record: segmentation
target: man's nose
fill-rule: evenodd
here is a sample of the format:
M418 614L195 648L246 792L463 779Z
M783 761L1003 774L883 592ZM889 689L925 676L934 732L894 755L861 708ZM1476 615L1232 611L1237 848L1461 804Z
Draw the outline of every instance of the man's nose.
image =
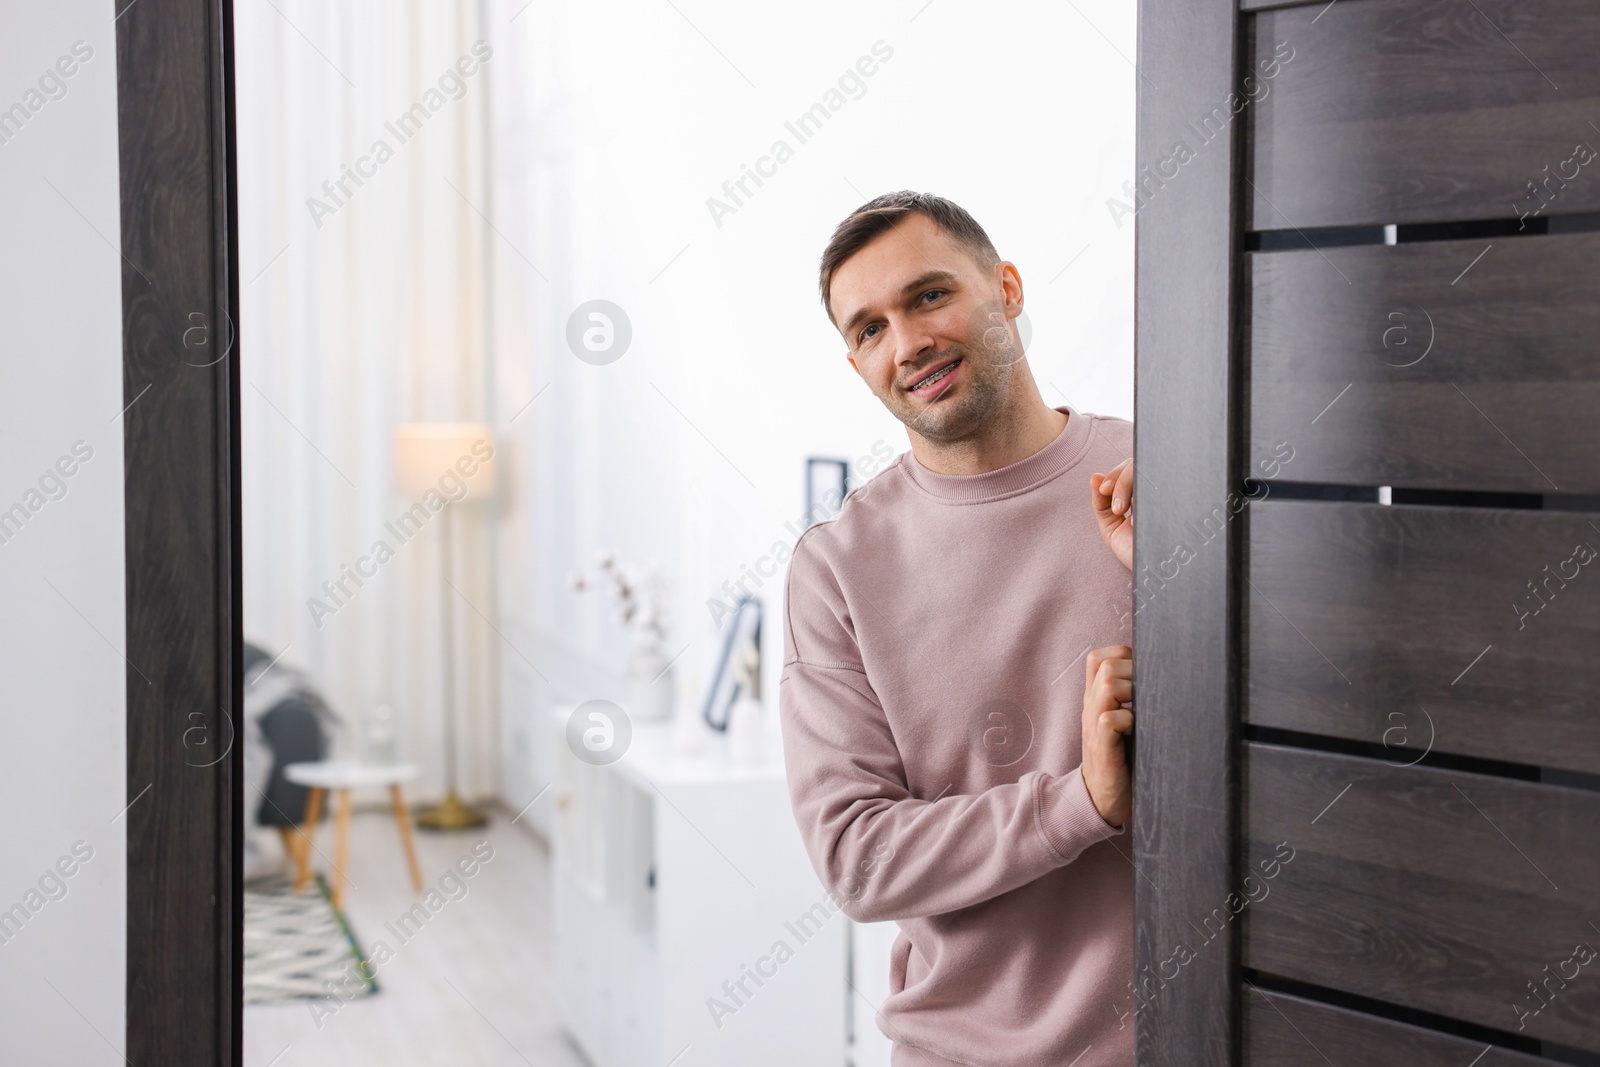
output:
M897 371L902 371L908 366L917 364L925 360L927 354L934 346L930 332L909 321L890 322L891 338L895 353L895 364Z

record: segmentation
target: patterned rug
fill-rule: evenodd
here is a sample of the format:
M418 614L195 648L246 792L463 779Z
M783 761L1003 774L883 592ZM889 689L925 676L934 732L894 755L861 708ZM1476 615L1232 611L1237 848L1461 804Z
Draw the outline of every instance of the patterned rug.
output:
M333 906L328 887L321 874L316 874L316 890L295 894L290 880L279 875L256 879L244 884L244 1002L269 1003L330 996L329 981L336 983L343 998L377 992L376 979L362 966L363 955L343 915Z

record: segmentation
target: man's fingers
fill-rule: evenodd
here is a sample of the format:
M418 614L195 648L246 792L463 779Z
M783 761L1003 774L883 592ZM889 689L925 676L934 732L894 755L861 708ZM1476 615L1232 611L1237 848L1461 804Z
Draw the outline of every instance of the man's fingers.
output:
M1131 688L1133 676L1133 665L1131 659L1112 658L1102 661L1097 670L1091 683L1091 688L1121 691L1124 687Z
M1100 665L1111 657L1106 649L1097 649L1088 653L1086 659L1086 668L1085 681L1086 687L1092 683L1099 670Z
M1090 476L1092 505L1097 517L1104 518L1111 517L1111 498L1110 494L1113 486L1113 481L1110 475L1096 473Z
M1108 710L1116 708L1123 703L1133 701L1133 684L1131 679L1113 679L1104 681L1097 680L1086 695L1085 705L1095 710Z
M1092 684L1101 664L1109 660L1124 659L1131 659L1132 653L1131 647L1127 645L1114 645L1092 650L1087 654L1086 663L1085 685L1086 689Z
M1113 711L1111 710L1101 712L1097 721L1101 731L1102 735L1108 732L1125 735L1132 731L1134 723L1134 716L1132 710L1120 708Z
M1132 462L1131 457L1122 461L1111 469L1104 477L1114 482L1127 470L1131 467Z
M1131 658L1125 657L1110 657L1102 660L1097 668L1096 676L1107 680L1121 678L1133 678L1133 663Z
M1111 493L1111 508L1114 513L1120 515L1125 513L1131 504L1133 492L1133 472L1131 460L1121 464L1115 473L1115 479Z

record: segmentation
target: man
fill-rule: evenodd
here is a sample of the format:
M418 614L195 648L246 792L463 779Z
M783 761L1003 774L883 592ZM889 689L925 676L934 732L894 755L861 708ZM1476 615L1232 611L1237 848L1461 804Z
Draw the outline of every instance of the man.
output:
M814 868L845 912L858 921L896 920L888 995L878 1023L894 1043L893 1067L1125 1067L1132 1064L1132 865L1112 839L1125 835L1132 797L1122 738L1131 732L1132 423L1045 405L1023 356L1014 321L1024 306L1021 277L964 209L933 195L903 192L877 197L839 224L821 260L823 306L848 345L850 365L907 430L911 451L848 497L838 517L807 529L796 545L788 574L780 713L793 809Z

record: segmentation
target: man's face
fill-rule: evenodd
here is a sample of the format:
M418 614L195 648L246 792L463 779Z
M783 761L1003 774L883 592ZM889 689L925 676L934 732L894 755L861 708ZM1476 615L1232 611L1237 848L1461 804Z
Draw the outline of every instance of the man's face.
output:
M850 351L849 362L892 414L918 435L937 441L959 441L989 422L1007 402L1022 354L1012 338L1009 320L1021 311L1021 287L1014 266L1005 262L985 271L969 252L924 215L913 212L845 261L834 273L829 301Z

